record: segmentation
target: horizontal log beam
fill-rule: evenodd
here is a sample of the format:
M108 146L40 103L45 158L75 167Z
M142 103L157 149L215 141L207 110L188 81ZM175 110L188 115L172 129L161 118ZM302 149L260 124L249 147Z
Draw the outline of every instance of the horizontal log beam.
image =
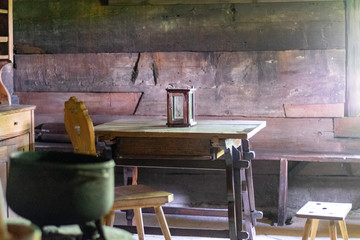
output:
M360 117L349 117L345 118L338 118L334 119L334 129L335 137L350 138L360 138Z
M286 117L343 117L344 115L344 104L342 103L339 103L335 104L284 104L284 108Z
M111 5L165 5L186 4L221 4L242 3L278 3L299 2L339 2L342 0L196 0L198 1L190 0L108 0L108 4Z
M16 92L15 94L18 96L20 104L31 105L36 105L35 114L52 114L63 113L64 109L64 103L72 96L76 97L85 104L90 114L103 115L131 115L135 113L139 101L142 95L142 92L115 92L111 93L81 92Z

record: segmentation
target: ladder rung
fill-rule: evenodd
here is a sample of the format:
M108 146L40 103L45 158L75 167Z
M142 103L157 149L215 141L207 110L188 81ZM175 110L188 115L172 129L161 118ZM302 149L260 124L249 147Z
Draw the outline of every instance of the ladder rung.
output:
M8 10L6 9L0 9L0 14L7 14L8 12Z
M7 55L0 55L0 60L9 59L9 56Z
M0 42L8 42L8 37L0 37Z

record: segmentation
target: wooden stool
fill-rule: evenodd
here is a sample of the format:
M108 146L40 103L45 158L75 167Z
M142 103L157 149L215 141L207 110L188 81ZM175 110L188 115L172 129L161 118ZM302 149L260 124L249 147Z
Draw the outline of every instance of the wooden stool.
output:
M342 233L343 240L348 240L348 235L345 220L345 218L351 209L353 204L349 203L341 203L323 202L319 202L309 201L296 213L296 217L303 218L308 218L305 224L304 233L302 239L307 240L311 231L311 240L314 240L316 235L319 219L329 220L329 231L331 240L336 240L337 236L335 224L335 220L339 222L340 229Z

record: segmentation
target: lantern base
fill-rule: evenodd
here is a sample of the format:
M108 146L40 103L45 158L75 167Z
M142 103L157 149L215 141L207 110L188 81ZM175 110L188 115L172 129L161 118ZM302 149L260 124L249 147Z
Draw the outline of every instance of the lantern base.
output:
M169 127L190 127L196 125L196 124L195 120L194 122L188 123L182 123L184 122L180 123L169 123L169 121L166 125Z

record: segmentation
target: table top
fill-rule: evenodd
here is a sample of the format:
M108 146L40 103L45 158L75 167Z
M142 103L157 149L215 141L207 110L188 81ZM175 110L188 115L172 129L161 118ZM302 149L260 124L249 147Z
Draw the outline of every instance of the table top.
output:
M95 134L98 136L105 136L109 138L116 137L154 137L159 138L163 137L182 138L209 138L216 137L220 139L249 139L266 126L266 122L264 121L225 120L198 120L196 125L191 127L167 127L165 119L145 118L139 119L135 117L131 119L121 119L95 126Z

